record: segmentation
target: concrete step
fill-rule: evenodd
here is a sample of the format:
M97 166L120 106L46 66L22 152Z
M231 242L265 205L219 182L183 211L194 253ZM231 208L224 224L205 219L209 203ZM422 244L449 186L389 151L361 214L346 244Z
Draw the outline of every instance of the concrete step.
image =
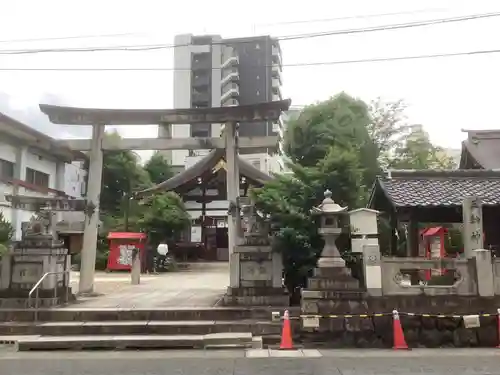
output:
M253 340L251 333L217 333L206 335L149 335L93 336L43 336L28 338L21 338L16 341L15 346L18 351L45 350L88 350L103 349L114 350L137 349L197 349L223 347L246 348L252 348Z
M161 321L170 320L174 321L201 320L209 321L222 320L228 321L233 320L270 320L272 311L279 311L283 312L286 307L279 308L263 307L252 308L246 307L232 307L198 308L194 307L186 308L164 308L142 309L132 308L128 309L118 308L78 308L76 304L77 307L38 309L38 320L46 322L57 321L119 321ZM35 309L0 309L0 322L18 321L23 322L33 322L35 319ZM299 308L294 310L289 308L292 315L299 315Z
M215 333L249 332L257 336L263 336L279 334L281 329L281 322L247 320L233 321L226 321L216 320L214 321L116 321L60 322L41 322L37 323L23 322L6 322L0 323L0 335L33 335L56 336L91 335L203 335Z

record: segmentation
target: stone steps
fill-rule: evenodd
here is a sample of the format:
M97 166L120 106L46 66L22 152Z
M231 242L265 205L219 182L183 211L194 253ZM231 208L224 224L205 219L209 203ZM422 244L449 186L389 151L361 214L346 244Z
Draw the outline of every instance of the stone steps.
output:
M124 335L114 336L110 335L88 336L84 335L72 336L37 336L20 338L16 340L15 344L17 351L50 350L92 350L101 349L114 350L137 349L193 349L226 348L250 348L255 347L256 342L251 333L213 333L215 334L199 335Z
M41 322L37 323L23 322L0 322L0 336L15 335L71 336L80 335L90 336L95 335L203 335L217 333L248 332L256 336L263 336L280 334L281 322L243 320L235 321L153 321L131 321L121 320L119 321L83 321Z
M50 308L38 310L38 321L49 322L54 321L58 322L69 321L81 321L85 322L92 321L163 321L167 320L178 321L187 321L198 320L213 321L260 320L265 321L271 319L271 315L273 311L279 311L283 312L285 308L257 307L250 308L246 307L227 307L205 308L192 307L186 308L155 308L149 309L131 308L127 309L121 308L78 308L77 305L72 305L77 307L63 308ZM0 309L0 322L18 321L19 322L33 322L35 319L35 309ZM299 314L300 309L294 309L290 309L291 314Z

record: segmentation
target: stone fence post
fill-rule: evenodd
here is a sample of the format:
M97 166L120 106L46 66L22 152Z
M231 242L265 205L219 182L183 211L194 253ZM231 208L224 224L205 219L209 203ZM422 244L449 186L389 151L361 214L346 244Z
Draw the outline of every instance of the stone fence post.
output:
M363 248L363 271L365 284L367 292L370 296L382 296L382 281L381 258L381 254L379 245L364 245Z
M476 271L476 275L477 289L479 296L484 297L490 297L495 295L495 290L493 272L493 267L492 260L491 251L483 249L478 249L473 251L475 259Z

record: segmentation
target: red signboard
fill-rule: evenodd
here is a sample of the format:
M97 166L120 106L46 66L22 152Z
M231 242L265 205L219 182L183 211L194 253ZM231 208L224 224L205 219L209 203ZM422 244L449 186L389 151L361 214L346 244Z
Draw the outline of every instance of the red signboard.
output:
M131 270L132 260L132 252L135 247L140 251L141 262L145 260L144 251L145 250L146 236L144 233L121 232L109 232L108 237L110 250L108 256L107 269L111 271L116 270Z

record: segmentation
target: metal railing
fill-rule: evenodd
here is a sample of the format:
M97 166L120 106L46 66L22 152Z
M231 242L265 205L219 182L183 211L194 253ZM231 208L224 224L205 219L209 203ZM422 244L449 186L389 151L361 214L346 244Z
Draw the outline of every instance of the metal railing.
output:
M43 275L33 287L30 291L28 297L28 307L31 308L32 306L32 296L35 292L35 307L34 320L36 321L38 320L39 300L39 291L40 287L45 279L49 276L54 275L61 275L61 274L70 276L70 269L65 271L53 272L48 272ZM65 297L65 302L69 302L69 291L70 287L68 285L65 292L66 296ZM57 297L57 286L58 282L56 279L56 284L54 288L54 299L58 298Z

